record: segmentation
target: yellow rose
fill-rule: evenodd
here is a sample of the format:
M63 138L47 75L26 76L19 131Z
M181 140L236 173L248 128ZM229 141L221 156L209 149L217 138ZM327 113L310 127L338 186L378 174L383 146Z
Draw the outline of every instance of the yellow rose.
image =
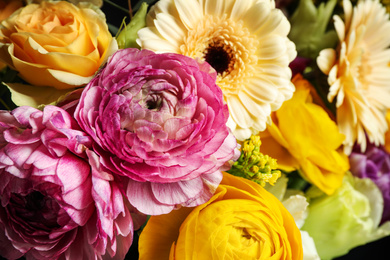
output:
M344 174L349 168L349 162L347 156L339 149L345 137L340 132L336 124L322 107L314 103L310 93L311 85L307 80L303 79L301 75L297 75L293 80L296 90L291 100L286 101L281 108L272 114L272 125L268 126L266 131L260 133L262 144L261 148L263 153L277 159L278 167L287 172L296 170L300 170L301 175L308 181L316 186L328 195L333 193L337 188L341 186Z
M194 208L181 208L165 215L151 217L141 235L139 241L139 260L172 259L188 260L193 259L273 259L278 260L283 259L298 260L303 258L301 236L293 218L279 200L259 185L251 181L224 173L224 178L211 199L206 203Z
M1 21L9 17L12 13L18 9L23 6L23 4L22 0L0 0L0 21Z
M23 4L22 0L0 0L0 22L5 19L9 17L12 13L18 9L23 6ZM4 63L0 62L0 70L4 68L7 65Z
M18 10L0 24L0 59L19 72L21 77L29 83L36 86L47 86L59 89L69 89L84 85L89 82L95 73L110 55L117 50L117 43L108 30L104 14L101 10L91 4L84 4L74 5L66 1L54 2L43 2L39 4L30 4Z

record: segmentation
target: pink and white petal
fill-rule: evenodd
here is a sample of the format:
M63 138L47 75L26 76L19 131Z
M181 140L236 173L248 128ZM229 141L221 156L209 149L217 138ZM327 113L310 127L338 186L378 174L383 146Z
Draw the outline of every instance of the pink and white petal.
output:
M174 183L151 183L151 187L155 198L162 204L174 205L178 205L183 203L197 196L201 191L203 187L203 184L200 178L196 178L194 179L185 181L181 181Z
M174 209L174 205L169 205L160 203L155 197L150 183L145 182L145 183L129 180L127 187L126 194L128 199L132 206L139 210L141 213L149 215L157 215L166 214L170 212Z

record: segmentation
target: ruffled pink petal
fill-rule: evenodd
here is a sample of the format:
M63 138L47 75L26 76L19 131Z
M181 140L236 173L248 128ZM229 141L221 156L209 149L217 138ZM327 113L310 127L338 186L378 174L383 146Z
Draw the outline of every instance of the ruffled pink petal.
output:
M129 180L127 187L126 194L129 201L139 211L144 214L151 215L157 215L164 214L168 213L176 207L174 205L170 205L159 203L155 197L150 183L143 183Z

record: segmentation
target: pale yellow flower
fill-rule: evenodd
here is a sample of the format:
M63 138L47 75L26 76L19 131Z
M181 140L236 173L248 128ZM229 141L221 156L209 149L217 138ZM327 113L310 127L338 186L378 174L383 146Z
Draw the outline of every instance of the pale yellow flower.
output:
M361 146L363 152L366 147L366 134L369 141L378 145L384 143L384 134L388 128L385 118L386 111L390 106L390 69L388 65L390 61L390 26L389 15L378 0L360 1L354 8L349 0L344 0L344 22L338 15L334 17L334 23L340 42L337 50L331 49L322 50L317 60L318 65L323 72L328 75L328 81L330 88L327 99L331 102L336 98L337 116L337 122L341 132L346 136L344 143L345 152L349 154L356 140Z
M286 37L290 30L290 24L280 9L275 9L275 4L273 0L217 0L213 1L199 0L162 0L152 7L146 18L147 27L139 30L137 42L141 47L158 52L169 52L178 53L209 62L218 74L217 83L221 88L230 113L228 124L238 140L243 140L249 138L251 134L257 134L259 130L264 130L271 111L277 110L285 100L290 99L294 91L294 86L290 83L291 71L287 65L296 57L295 45Z

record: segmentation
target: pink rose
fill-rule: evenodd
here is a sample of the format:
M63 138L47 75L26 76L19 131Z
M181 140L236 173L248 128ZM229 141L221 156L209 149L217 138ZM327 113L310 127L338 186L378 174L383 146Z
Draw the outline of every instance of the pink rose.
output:
M177 54L156 54L148 50L122 49L111 56L106 65L85 88L75 111L75 117L83 130L94 139L93 149L100 157L100 161L105 167L123 177L123 181L127 183L127 195L130 203L142 212L150 215L167 213L177 206L195 206L208 200L222 179L220 167L233 157L236 141L226 125L228 114L227 106L223 102L222 92L216 84L216 73L207 63L199 64L193 59Z
M29 259L95 259L104 255L109 258L115 256L123 259L132 242L133 226L130 210L126 205L119 187L114 181L111 174L102 170L96 155L88 148L91 144L90 137L78 129L77 122L63 109L53 106L46 106L43 111L28 107L20 107L10 112L0 110L0 199L2 207L0 209L0 255L9 259L14 259L24 255Z

